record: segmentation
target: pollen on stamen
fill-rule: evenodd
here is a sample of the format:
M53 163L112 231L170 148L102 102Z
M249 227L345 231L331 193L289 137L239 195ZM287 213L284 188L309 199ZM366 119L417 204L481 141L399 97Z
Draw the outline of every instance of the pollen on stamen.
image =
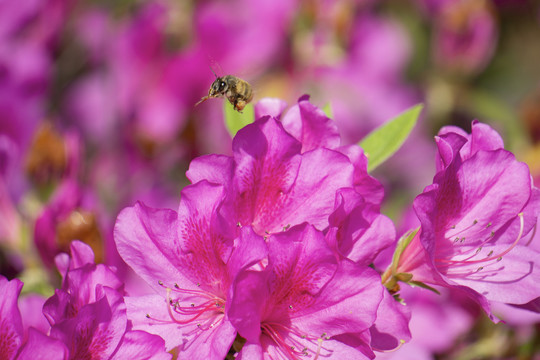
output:
M241 222L238 221L236 225L238 228L242 228L242 226Z
M160 280L158 280L158 284L161 286L163 286L164 283Z
M291 309L292 311L293 307L292 305L291 305L289 305L289 309Z
M174 286L176 289L180 289L179 285L176 283L175 282Z
M493 254L493 250L491 250L487 255L487 257L489 257Z
M492 224L490 221L486 226L486 228L488 228L492 226Z
M481 267L477 268L476 272L478 272L484 269L484 267Z
M476 225L478 222L479 221L475 219L473 222L473 225Z

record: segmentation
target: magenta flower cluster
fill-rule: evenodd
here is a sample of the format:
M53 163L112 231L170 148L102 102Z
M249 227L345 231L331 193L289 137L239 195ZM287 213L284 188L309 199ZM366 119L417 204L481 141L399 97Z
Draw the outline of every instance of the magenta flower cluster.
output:
M235 341L243 344L238 356L242 359L324 357L373 358L372 344L390 345L380 340L377 327L386 328L385 317L378 318L377 312L381 310L399 320L393 324L394 347L408 336L406 310L389 306L385 300L385 290L376 271L368 266L379 251L390 245L395 237L391 221L379 212L383 187L366 172L367 160L358 146L339 147L340 139L335 124L304 97L282 117L280 112L283 104L275 100L261 101L257 106L258 120L239 131L233 141L233 156L209 155L194 160L186 174L193 183L183 189L178 211L151 209L140 203L123 211L118 218L115 229L115 239L120 255L157 293L153 295L126 298L127 310L134 327L162 336L168 349L178 348L186 357L224 359Z
M449 288L480 305L495 322L490 305L500 302L533 308L540 297L539 278L540 255L532 242L540 206L540 192L532 183L528 167L504 149L501 137L489 126L473 121L471 135L455 127L444 127L436 138L438 150L435 179L413 203L421 226L397 240L393 222L380 212L385 189L367 170L368 159L359 145L341 146L340 135L334 122L304 96L283 115L286 104L276 99L263 99L255 106L256 121L240 130L232 142L232 156L212 154L193 159L186 175L192 183L182 189L178 210L151 208L140 202L119 213L114 229L114 240L121 258L150 288L142 295L125 293L123 281L114 267L95 263L91 248L78 240L71 243L70 254L58 254L54 260L63 280L60 288L42 305L47 324L40 326L25 326L16 302L23 283L0 279L3 296L0 302L0 359L171 359L174 354L189 359L373 359L379 353L395 350L412 338L409 330L410 310L401 300L400 288L406 284L435 289ZM391 263L386 270L373 265ZM392 260L387 254L395 249Z

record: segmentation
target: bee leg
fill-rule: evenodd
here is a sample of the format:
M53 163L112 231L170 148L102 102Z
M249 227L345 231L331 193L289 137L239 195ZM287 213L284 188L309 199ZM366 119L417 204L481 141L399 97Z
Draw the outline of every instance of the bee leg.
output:
M246 105L246 102L244 100L236 99L234 105L235 108L238 112L242 113L242 111Z

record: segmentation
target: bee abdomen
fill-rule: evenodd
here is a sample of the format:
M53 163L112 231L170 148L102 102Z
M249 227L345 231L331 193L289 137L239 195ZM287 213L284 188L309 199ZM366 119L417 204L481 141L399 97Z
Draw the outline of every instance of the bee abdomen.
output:
M253 96L253 94L251 86L246 81L239 79L238 80L236 86L236 92L242 100L246 101L246 103L251 101Z

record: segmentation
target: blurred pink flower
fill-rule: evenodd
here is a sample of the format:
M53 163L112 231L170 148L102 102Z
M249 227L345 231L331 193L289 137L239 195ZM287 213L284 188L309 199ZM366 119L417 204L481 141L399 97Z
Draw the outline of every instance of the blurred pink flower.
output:
M448 1L436 11L433 23L434 27L433 48L434 57L438 64L446 70L463 74L474 74L483 70L491 59L497 44L498 32L494 12L487 1L473 1L462 0L458 1Z

